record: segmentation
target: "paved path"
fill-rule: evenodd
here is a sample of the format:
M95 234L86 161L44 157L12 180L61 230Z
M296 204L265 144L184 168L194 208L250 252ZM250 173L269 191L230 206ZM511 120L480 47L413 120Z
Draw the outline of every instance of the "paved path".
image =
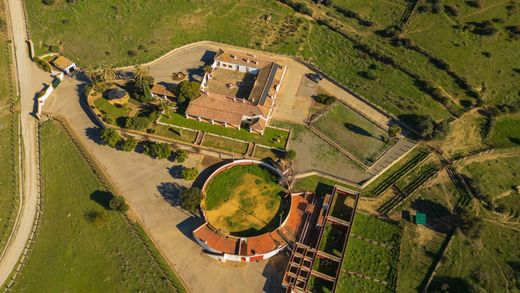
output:
M274 267L265 262L252 263L244 267L236 268L223 265L202 254L199 246L191 238L191 231L200 223L199 219L192 218L168 202L175 199L176 190L181 186L190 185L178 177L178 164L163 160L155 160L138 153L117 151L109 147L96 143L96 127L82 107L86 103L78 96L78 87L82 86L80 82L67 78L46 103L44 108L45 112L57 114L65 118L69 123L78 139L93 155L116 187L127 200L160 250L193 292L275 292L281 281ZM201 162L204 157L193 154L184 165L195 166ZM282 271L286 268L282 266Z
M38 187L37 176L38 168L37 164L36 131L36 119L29 114L33 112L35 93L42 88L42 82L49 82L50 78L48 74L38 69L31 61L28 55L27 47L25 43L26 31L22 1L18 0L8 0L8 9L10 16L10 27L12 31L15 54L15 64L19 83L21 102L21 137L23 145L21 146L23 151L22 157L23 163L21 182L22 187L21 194L21 208L18 213L13 234L10 238L0 262L0 285L6 281L22 254L27 241L30 236L37 209L37 199Z

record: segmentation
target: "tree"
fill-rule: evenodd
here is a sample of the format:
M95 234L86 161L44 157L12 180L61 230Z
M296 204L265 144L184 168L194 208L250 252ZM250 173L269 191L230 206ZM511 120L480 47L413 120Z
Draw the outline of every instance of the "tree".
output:
M106 64L105 62L102 62L99 68L100 69L97 69L98 80L104 82L106 82L114 80L116 77L116 72L110 64Z
M449 126L450 126L447 120L444 120L440 122L435 124L434 129L432 133L432 138L436 139L440 139L444 138L449 130Z
M111 210L115 211L126 212L129 208L125 201L125 199L121 196L112 196L112 197L109 202L109 206Z
M179 103L183 103L186 101L190 102L189 101L199 96L200 94L200 83L192 81L190 82L186 81L182 81L179 85L177 89L177 94Z
M153 158L164 159L166 159L170 157L172 152L169 144L165 143L148 142L148 143L144 145L144 153L148 155Z
M141 65L138 65L137 67L136 65L136 69L134 73L134 77L135 81L139 83L143 81L145 81L148 83L150 76L149 67L142 67Z
M113 148L115 148L122 138L120 136L115 129L109 128L105 128L101 130L100 137L104 144L105 144Z
M401 131L401 129L398 124L394 124L390 126L388 130L388 136L392 138L393 138L399 135Z
M175 160L180 163L185 162L188 157L188 152L184 150L178 149L179 150L175 151Z
M186 181L191 181L195 179L198 176L199 172L197 168L193 167L191 168L184 168L182 171L182 175L183 179L188 180Z
M134 150L137 145L137 141L132 137L129 138L125 140L121 143L121 150L129 152Z
M189 211L193 213L197 212L197 208L201 205L200 204L202 197L202 193L200 189L196 187L191 187L193 188L186 189L180 192L179 196L180 200L181 207L184 209Z
M204 72L208 74L212 74L211 73L213 69L211 65L207 65L203 67Z
M125 128L130 129L139 130L143 130L147 128L151 122L148 117L143 117L137 116L139 117L128 117L125 122Z
M329 105L335 102L336 100L337 99L333 96L325 94L319 94L313 97L315 101L322 104Z

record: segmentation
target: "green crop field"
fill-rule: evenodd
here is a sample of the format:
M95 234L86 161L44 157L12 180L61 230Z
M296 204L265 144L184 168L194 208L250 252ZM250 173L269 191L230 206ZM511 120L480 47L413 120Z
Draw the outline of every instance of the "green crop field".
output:
M337 143L348 151L355 155L364 162L371 163L375 161L385 150L389 148L387 133L369 120L359 114L353 110L341 104L337 104L313 122L314 126L327 136L333 141Z
M383 243L391 245L399 245L401 234L401 228L397 224L388 222L362 213L357 213L354 222L351 233L354 235L360 236Z
M86 290L100 292L133 292L140 291L163 292L184 292L184 288L157 251L144 232L138 225L129 221L120 213L108 211L94 199L103 201L102 196L107 196L105 189L81 156L60 124L53 121L45 124L42 128L42 163L43 191L45 204L42 225L27 263L15 284L14 291L37 292L57 292ZM87 216L96 213L102 213L94 222L89 221Z

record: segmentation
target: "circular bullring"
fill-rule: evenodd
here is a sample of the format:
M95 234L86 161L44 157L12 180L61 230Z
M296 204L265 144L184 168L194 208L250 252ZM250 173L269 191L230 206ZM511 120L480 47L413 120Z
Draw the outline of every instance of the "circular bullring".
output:
M213 228L224 234L237 237L250 237L274 231L280 226L290 207L290 196L286 196L287 190L280 182L281 174L279 170L263 162L250 160L241 160L224 165L215 171L206 182L203 187L203 199L201 205L207 223Z

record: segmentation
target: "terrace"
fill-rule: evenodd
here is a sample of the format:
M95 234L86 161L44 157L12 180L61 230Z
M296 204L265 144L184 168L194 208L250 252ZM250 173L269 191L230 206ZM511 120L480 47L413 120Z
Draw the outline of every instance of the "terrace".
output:
M247 99L252 91L256 78L257 77L253 74L236 71L216 68L212 74L212 78L208 80L208 90L215 93L232 97L236 97L242 99Z

